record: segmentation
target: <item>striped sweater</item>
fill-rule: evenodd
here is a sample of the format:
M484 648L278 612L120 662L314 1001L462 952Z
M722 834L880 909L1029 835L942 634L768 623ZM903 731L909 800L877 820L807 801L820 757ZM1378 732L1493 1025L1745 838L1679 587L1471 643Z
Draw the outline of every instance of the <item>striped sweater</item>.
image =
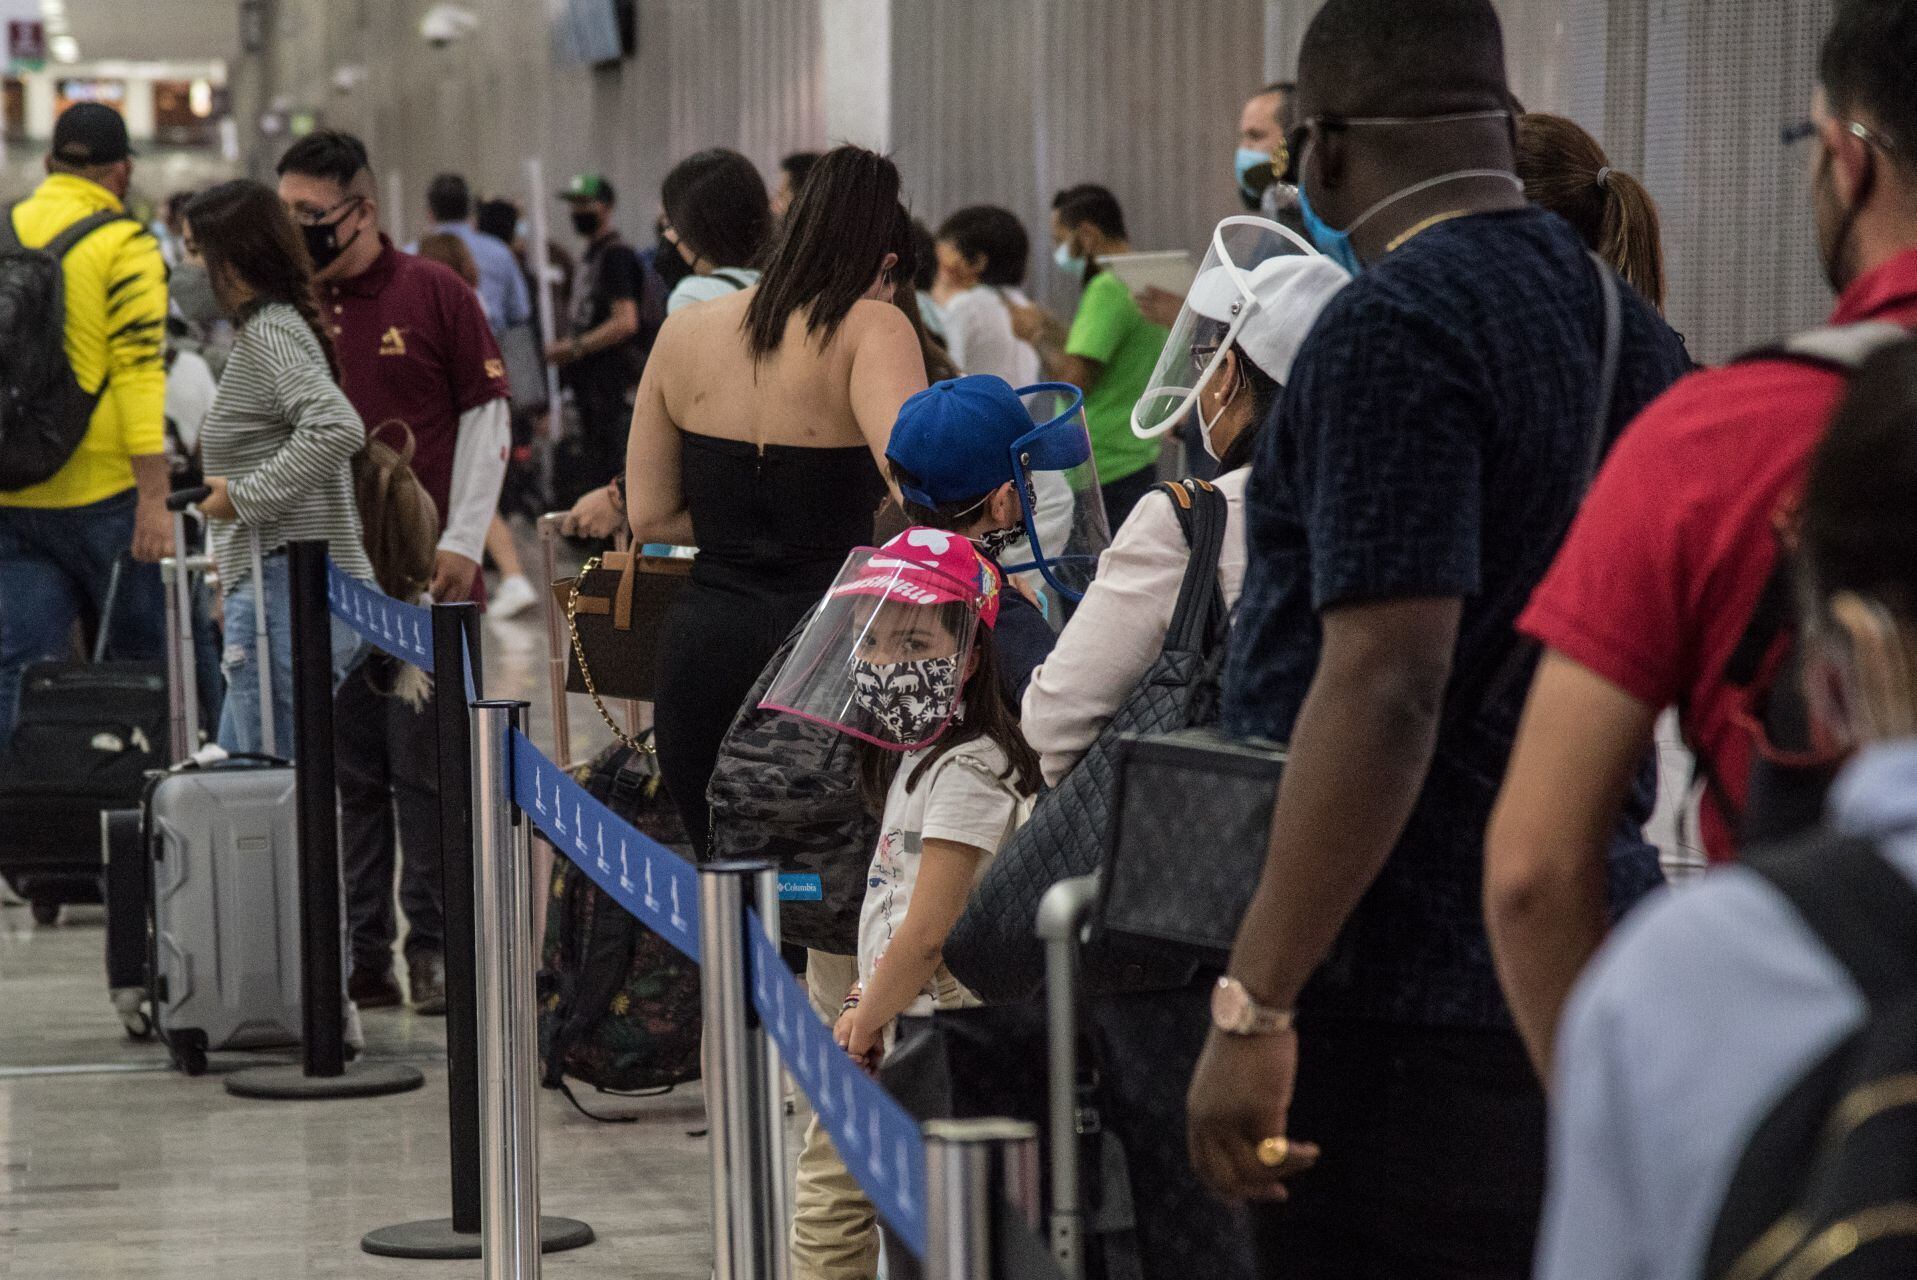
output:
M366 444L363 422L331 376L319 343L295 307L273 302L260 308L242 325L201 433L202 463L206 475L226 477L238 520L212 522L212 545L227 595L251 574L248 529L258 531L262 552L270 552L293 540L324 539L341 571L367 582L375 579L364 548L352 473L352 457Z

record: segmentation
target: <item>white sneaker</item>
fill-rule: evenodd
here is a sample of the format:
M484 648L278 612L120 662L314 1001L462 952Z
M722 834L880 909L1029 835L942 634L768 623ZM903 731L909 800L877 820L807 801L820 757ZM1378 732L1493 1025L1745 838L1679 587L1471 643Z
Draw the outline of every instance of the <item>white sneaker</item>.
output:
M515 575L502 580L488 600L488 612L494 616L504 618L516 617L528 611L538 603L538 596L532 584L522 575Z

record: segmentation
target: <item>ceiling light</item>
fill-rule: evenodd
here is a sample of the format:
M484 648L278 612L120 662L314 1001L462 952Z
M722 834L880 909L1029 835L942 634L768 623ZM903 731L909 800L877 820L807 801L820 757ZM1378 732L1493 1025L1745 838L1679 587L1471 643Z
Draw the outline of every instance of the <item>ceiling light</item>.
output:
M79 61L80 52L77 40L69 35L60 35L52 38L49 43L50 50L56 60L63 63L71 64Z
M42 0L40 7L41 12L44 17L50 19L64 17L66 10L64 0Z

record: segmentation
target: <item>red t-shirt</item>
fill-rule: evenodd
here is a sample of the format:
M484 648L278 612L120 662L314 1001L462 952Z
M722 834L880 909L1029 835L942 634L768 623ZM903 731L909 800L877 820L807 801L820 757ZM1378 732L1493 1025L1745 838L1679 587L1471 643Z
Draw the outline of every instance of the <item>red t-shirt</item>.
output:
M1756 360L1689 375L1648 407L1622 435L1598 476L1563 547L1517 624L1520 630L1606 679L1650 707L1678 706L1685 738L1741 811L1746 797L1752 743L1733 717L1742 699L1722 676L1776 562L1776 518L1797 498L1811 454L1844 389L1840 375L1792 360ZM1917 254L1914 249L1853 282L1838 301L1831 324L1887 319L1917 326ZM1701 818L1707 855L1716 862L1735 858L1735 817L1707 795Z
M396 418L411 427L416 446L412 468L437 505L443 533L449 505L459 417L469 410L509 394L504 362L476 294L456 273L442 264L397 250L382 233L382 252L368 269L355 277L323 284L322 306L340 365L342 389L370 432Z

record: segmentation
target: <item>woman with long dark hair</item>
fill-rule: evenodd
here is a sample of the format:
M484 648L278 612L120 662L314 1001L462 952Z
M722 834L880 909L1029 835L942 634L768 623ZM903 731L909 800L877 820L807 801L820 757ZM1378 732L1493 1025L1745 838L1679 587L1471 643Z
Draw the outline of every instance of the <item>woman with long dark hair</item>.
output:
M715 147L683 159L668 173L661 187L662 235L691 271L675 283L665 305L668 313L748 287L760 279L760 262L770 238L774 222L762 177L749 159L734 151Z
M840 147L818 161L783 221L758 284L668 317L638 389L628 449L628 516L636 541L695 545L691 581L666 621L656 709L657 747L664 782L702 856L710 837L706 791L724 735L758 677L785 638L818 601L853 548L870 539L875 509L886 491L880 469L893 423L904 400L927 385L914 323L896 301L912 257L910 216L900 202L899 172L888 159L857 147ZM877 1262L870 1212L833 1177L831 1146L821 1133L808 1136L795 1212L793 1266L801 1279ZM807 977L814 1003L835 1017L857 969L853 957L810 952Z
M293 741L290 594L284 549L290 540L323 539L340 570L371 584L376 575L364 548L353 477L353 458L366 443L363 423L338 386L335 358L314 298L311 258L274 190L248 179L221 184L195 198L184 211L186 259L175 269L176 277L203 272L211 290L202 290L236 326L237 338L199 439L211 494L201 505L211 522L211 546L220 571L228 633L223 662L228 691L217 740L230 752L258 751L262 748L257 655L249 635L257 601L263 601L271 659L275 744L286 750ZM331 636L335 686L348 672L363 648L356 634L335 619ZM264 556L257 582L248 543L256 535Z

